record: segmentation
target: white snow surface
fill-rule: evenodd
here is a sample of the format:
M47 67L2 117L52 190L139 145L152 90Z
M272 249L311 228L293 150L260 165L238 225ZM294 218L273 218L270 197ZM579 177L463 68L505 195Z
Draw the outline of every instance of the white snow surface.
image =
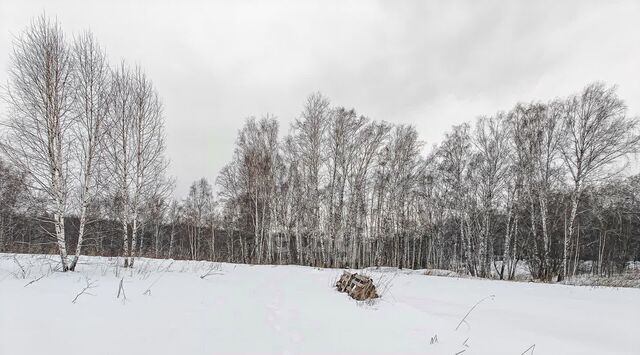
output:
M0 254L0 355L36 354L330 354L457 354L521 354L534 345L526 354L640 354L640 289L589 287L428 276L422 271L410 271L387 268L365 270L384 293L376 302L356 302L332 286L343 270L293 266L258 266L203 262L145 259L137 259L133 270L116 268L117 258L83 257L77 271L65 273L53 271L59 263L56 256ZM456 326L475 303L491 295L473 310L457 331ZM115 298L122 278L127 301ZM88 279L94 286L72 303L77 294L87 285Z

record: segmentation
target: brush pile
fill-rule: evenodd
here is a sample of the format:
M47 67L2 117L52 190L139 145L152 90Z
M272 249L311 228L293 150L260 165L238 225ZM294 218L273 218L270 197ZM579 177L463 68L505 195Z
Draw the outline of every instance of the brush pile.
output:
M360 301L378 298L379 296L376 291L376 289L372 279L367 276L354 273L352 274L345 271L336 283L336 287L339 292L345 292L354 299Z

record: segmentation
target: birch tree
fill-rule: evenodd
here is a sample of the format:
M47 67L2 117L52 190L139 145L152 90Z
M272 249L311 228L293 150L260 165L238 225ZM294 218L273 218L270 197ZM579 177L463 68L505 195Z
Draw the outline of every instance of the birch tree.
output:
M2 144L3 151L12 164L28 174L28 181L32 188L46 197L47 203L46 210L53 216L50 220L54 227L54 235L61 260L61 271L69 270L65 232L65 215L67 211L69 190L69 171L71 159L71 126L74 120L71 113L74 94L73 76L74 68L74 60L59 23L42 16L35 19L22 34L15 38L10 56L9 73L9 82L5 96L9 110L9 118L5 124L7 129L5 140Z
M329 123L330 113L329 101L320 94L316 93L308 97L300 118L296 120L293 126L296 147L294 147L300 168L304 175L304 200L301 201L304 227L314 244L319 245L323 256L327 254L324 238L320 226L321 200L320 202L321 171L323 159L325 132Z
M140 220L139 217L140 209L144 202L156 196L157 188L166 183L165 179L167 162L164 156L165 148L165 141L163 108L158 94L150 80L138 65L131 77L131 102L132 106L131 117L132 124L131 141L131 150L133 154L132 168L133 174L131 208L131 218L132 228L129 266L133 266L135 258L135 251Z
M69 269L74 271L81 252L87 221L87 209L98 187L98 168L104 168L100 163L103 140L106 132L106 122L109 111L111 95L109 82L110 74L105 54L90 32L85 32L76 38L72 50L76 65L74 73L74 87L75 99L73 109L74 118L73 133L76 144L75 149L78 161L79 195L80 211L77 243L74 256Z
M486 277L490 271L490 260L489 250L492 243L494 216L497 208L497 204L506 182L506 175L508 171L509 133L505 113L499 113L494 116L482 117L477 120L473 142L478 152L479 160L478 169L479 176L478 180L481 198L482 220L482 226L480 231L477 256L479 264L479 276Z
M113 177L113 194L116 204L120 221L123 240L123 248L124 266L129 267L129 224L130 220L131 180L133 173L132 163L133 159L133 150L131 146L133 124L132 120L133 114L132 84L130 70L123 62L112 72L111 83L111 103L109 112L110 128L107 133L108 141L106 145L108 156L107 166Z
M585 188L591 184L606 177L612 173L618 160L626 155L637 151L640 137L637 131L637 120L627 116L625 103L617 96L615 87L607 87L602 83L595 83L587 86L580 94L572 96L567 100L564 121L564 127L567 136L566 143L562 147L562 155L572 184L571 205L567 233L564 240L563 257L563 269L561 277L567 277L569 264L569 248L575 227L575 223L580 199Z
M212 188L207 179L203 178L192 183L187 197L184 204L184 209L185 217L188 227L190 252L192 260L197 260L199 256L200 246L203 239L203 230L206 226L208 221L212 219L213 211L213 199Z
M465 227L468 216L465 210L466 189L466 185L471 154L470 127L467 123L453 127L451 132L445 135L445 139L439 148L437 153L439 157L439 169L443 178L443 183L447 185L450 192L449 201L450 208L455 212L457 220L459 233L454 240L454 248L451 268L457 268L459 259L462 254L462 246L466 244L467 266L471 274L475 276L475 269L473 263L469 258L471 257L471 249L470 236L465 233Z

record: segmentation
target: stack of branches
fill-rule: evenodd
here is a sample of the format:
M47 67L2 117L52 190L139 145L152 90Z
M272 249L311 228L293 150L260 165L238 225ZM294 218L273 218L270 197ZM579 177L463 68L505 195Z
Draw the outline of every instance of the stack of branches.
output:
M354 273L352 274L345 271L336 283L336 287L339 292L345 292L354 299L360 301L378 298L379 296L376 291L376 289L372 279L367 276Z

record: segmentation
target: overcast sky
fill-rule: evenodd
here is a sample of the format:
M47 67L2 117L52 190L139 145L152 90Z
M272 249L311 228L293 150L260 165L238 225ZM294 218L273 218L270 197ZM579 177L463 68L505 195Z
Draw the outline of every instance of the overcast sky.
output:
M178 178L177 197L183 197L192 181L204 176L214 183L218 170L231 158L236 134L246 117L269 113L279 117L281 135L288 132L290 122L300 114L306 95L319 90L335 104L352 108L373 119L414 125L428 146L438 143L451 125L512 107L518 101L544 100L578 91L589 82L598 80L619 86L619 95L627 102L630 114L640 114L640 1L283 1L172 1L0 1L0 83L6 84L8 56L13 36L20 33L33 17L43 12L58 19L69 35L86 28L92 30L114 63L121 59L142 65L156 85L165 106L170 174Z

